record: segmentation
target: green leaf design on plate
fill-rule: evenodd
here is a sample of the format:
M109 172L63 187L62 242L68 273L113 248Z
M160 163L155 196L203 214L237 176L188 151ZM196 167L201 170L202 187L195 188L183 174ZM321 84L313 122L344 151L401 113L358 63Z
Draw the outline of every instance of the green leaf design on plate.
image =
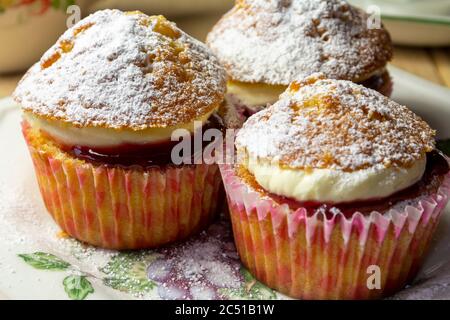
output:
M84 300L89 294L94 293L94 289L92 285L86 277L77 275L71 275L64 278L63 282L64 290L68 295L70 299L75 300Z
M450 139L446 139L448 140L443 140L437 141L437 148L441 150L444 153L449 156L450 156Z
M230 299L236 299L259 300L265 300L276 299L276 292L255 279L248 270L241 266L240 272L244 280L244 281L241 287L236 289L234 288L225 288L219 289L219 293L224 296Z
M156 285L156 283L149 279L147 275L147 268L150 262L156 259L157 255L153 253L145 253L130 252L128 253L124 252L112 257L105 267L104 267L99 270L106 274L106 276L103 280L104 284L114 289L124 292L139 294L150 292Z
M37 252L29 254L19 254L18 256L24 260L27 264L37 269L41 270L45 270L60 271L68 269L70 266L70 264L52 254L41 252Z

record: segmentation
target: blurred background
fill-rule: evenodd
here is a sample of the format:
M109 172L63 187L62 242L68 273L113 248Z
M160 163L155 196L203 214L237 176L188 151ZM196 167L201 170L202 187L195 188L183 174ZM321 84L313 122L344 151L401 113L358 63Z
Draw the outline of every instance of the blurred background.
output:
M200 40L204 40L207 33L217 20L234 5L234 0L0 0L0 98L10 95L24 71L40 58L43 52L52 45L67 27L67 8L72 5L78 5L82 17L97 10L107 8L117 8L123 10L140 10L149 14L163 14L175 22L184 30ZM450 87L450 0L349 0L354 4L363 8L373 15L381 15L382 21L391 33L395 45L395 55L392 64L414 74L441 85Z

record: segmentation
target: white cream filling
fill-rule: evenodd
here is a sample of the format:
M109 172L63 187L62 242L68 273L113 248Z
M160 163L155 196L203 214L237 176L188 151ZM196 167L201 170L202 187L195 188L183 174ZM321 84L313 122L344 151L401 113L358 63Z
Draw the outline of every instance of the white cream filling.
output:
M58 141L68 146L105 147L110 147L119 146L125 144L147 144L170 140L173 132L178 129L183 129L193 133L195 129L205 123L214 111L205 115L188 124L184 124L170 127L160 128L150 128L138 131L128 130L127 129L119 130L97 127L86 127L80 128L66 124L60 121L48 120L34 115L28 112L24 113L24 119L33 127L42 130Z
M243 163L259 184L267 191L278 195L288 197L300 201L310 201L336 203L383 198L391 195L412 185L422 178L426 165L426 158L425 156L408 168L398 168L394 167L384 168L369 168L350 172L328 169L322 169L300 170L281 167L277 164L273 164L253 159L247 160Z
M264 106L268 104L272 104L278 100L281 93L282 93L286 90L287 86L277 85L271 85L259 83L254 84L231 81L227 82L227 93L232 94L238 98L244 105L251 107L255 107Z

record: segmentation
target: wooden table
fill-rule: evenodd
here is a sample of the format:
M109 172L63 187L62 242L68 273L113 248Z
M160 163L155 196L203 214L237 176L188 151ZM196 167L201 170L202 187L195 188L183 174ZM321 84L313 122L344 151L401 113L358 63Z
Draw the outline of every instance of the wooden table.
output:
M419 48L395 47L394 57L392 64L400 68L433 82L450 88L450 48L429 49ZM199 39L204 39L208 31L221 16L216 15L192 17L177 20L177 24L185 31ZM0 98L5 97L10 95L23 74L15 74L13 75L6 75L0 76Z
M395 47L394 56L392 63L393 65L440 85L450 87L450 48L431 49L399 47Z

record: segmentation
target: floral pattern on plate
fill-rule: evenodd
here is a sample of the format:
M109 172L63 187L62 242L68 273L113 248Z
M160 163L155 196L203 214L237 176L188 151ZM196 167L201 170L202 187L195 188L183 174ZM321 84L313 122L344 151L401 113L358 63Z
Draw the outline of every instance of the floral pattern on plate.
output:
M106 264L98 267L99 275L81 271L70 263L53 254L44 252L22 253L17 256L34 269L51 271L66 272L67 276L63 279L62 286L70 299L83 300L95 291L90 281L97 278L106 286L119 291L130 294L135 297L151 297L163 299L274 299L278 296L274 291L256 280L240 263L232 240L229 222L223 218L214 224L210 228L187 242L174 245L160 249L113 253L109 258ZM72 254L76 257L79 243L75 240L68 240L74 243Z

